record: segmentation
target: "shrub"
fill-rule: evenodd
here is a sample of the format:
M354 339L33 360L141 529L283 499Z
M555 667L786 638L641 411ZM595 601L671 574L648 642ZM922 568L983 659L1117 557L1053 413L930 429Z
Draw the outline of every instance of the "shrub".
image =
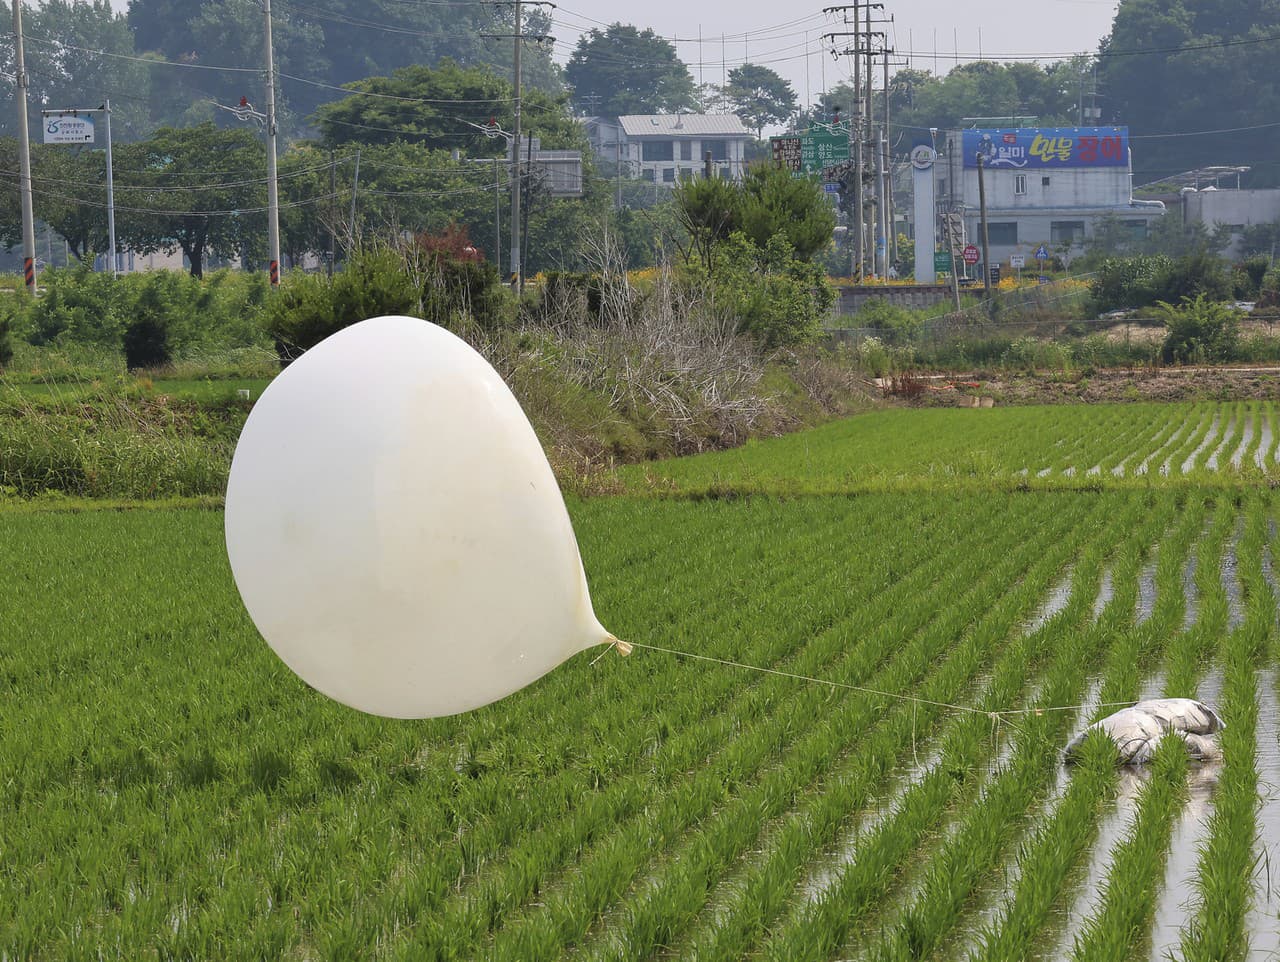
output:
M162 319L153 315L147 315L134 320L124 330L123 345L127 367L130 371L146 368L158 367L169 364L172 359L170 351L167 327Z
M1185 298L1178 307L1162 301L1159 305L1159 313L1169 329L1162 348L1162 359L1167 363L1199 363L1231 360L1234 355L1239 333L1239 318L1236 312L1227 305L1211 301L1202 294L1193 298Z
M1270 265L1268 257L1262 256L1255 256L1233 266L1231 276L1234 298L1241 300L1256 300L1258 296Z
M923 323L921 318L910 310L891 304L886 298L874 297L864 303L855 316L856 326L874 329L886 343L899 344L907 342L918 333Z
M1271 267L1264 276L1260 286L1257 306L1267 308L1280 308L1280 267Z
M110 273L95 273L88 265L82 264L73 268L49 269L40 276L43 289L41 297L24 302L29 341L36 345L71 342L88 345L119 347L126 317L120 312L115 278Z
M265 310L266 329L273 338L282 364L286 364L336 331L365 319L385 315L420 314L421 299L413 279L405 269L403 257L395 250L381 248L357 252L348 261L345 269L331 276L291 273L280 288L267 302Z
M763 251L743 234L735 233L720 247L711 279L716 302L736 318L738 331L751 336L766 350L813 341L821 332L822 322L828 314L835 295L820 266L796 258L787 237L776 233Z
M1096 311L1101 312L1143 306L1154 303L1156 279L1172 268L1173 261L1165 255L1139 255L1132 257L1114 257L1105 259L1099 266L1090 288Z
M1231 299L1231 283L1222 261L1213 253L1203 250L1180 257L1159 272L1154 281L1155 302L1177 303L1185 299L1195 299L1203 296L1211 301L1223 301Z

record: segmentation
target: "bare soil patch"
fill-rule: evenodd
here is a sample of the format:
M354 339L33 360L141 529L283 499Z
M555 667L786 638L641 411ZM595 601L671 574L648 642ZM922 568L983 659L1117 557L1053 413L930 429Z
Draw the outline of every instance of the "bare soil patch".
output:
M975 398L992 398L998 404L1036 404L1275 399L1280 397L1280 366L1226 366L1222 367L1172 367L1095 370L1084 373L1043 372L1032 373L982 372L961 375L927 376L916 378L923 387L908 402L926 406L973 406Z

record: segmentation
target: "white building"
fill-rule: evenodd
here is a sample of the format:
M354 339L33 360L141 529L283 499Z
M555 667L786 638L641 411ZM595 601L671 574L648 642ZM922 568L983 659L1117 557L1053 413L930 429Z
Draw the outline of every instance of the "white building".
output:
M752 136L735 114L672 114L668 115L627 115L615 118L595 117L585 119L588 139L596 155L607 165L620 167L622 176L672 186L679 180L702 174L708 152L713 170L721 177L739 179L745 168L746 141Z
M982 154L991 263L1007 265L1012 254L1025 256L1028 267L1034 267L1033 255L1042 244L1049 254L1069 257L1082 253L1100 218L1115 216L1138 237L1145 237L1153 222L1166 214L1163 202L1135 200L1132 195L1132 173L1128 133L1125 127L1082 127L1070 128L957 129L946 133L945 152L936 165L940 211L959 211L963 216L966 242L981 248L978 155Z
M1280 188L1258 189L1222 189L1215 184L1198 189L1191 186L1183 188L1180 194L1184 224L1201 223L1211 232L1223 227L1231 236L1230 244L1220 252L1224 257L1235 258L1241 254L1240 245L1246 227L1280 222Z

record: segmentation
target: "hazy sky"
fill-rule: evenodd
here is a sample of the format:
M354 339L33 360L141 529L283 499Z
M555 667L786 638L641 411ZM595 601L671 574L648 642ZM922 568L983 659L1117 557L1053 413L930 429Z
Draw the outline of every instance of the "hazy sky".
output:
M706 82L720 82L723 64L730 68L746 60L767 64L791 81L801 100L814 99L824 87L848 76L848 57L836 63L820 38L823 33L847 29L835 18L822 15L821 9L839 0L808 0L799 4L742 0L648 0L647 4L612 0L570 0L556 9L557 59L564 61L581 31L616 20L650 28L667 37L687 38L676 45L683 60L690 65L696 82L701 71ZM998 59L1020 55L1055 55L1049 59L1061 59L1072 53L1096 50L1099 40L1109 32L1117 3L1113 0L1040 0L1027 4L979 0L884 0L884 11L872 17L893 15L894 24L872 26L888 32L891 45L904 60L909 52L916 68L934 70L936 41L938 73L944 73L955 64L957 48L962 61L983 58ZM703 39L699 57L699 29Z
M696 82L720 83L722 71L745 61L766 64L790 80L801 101L812 101L825 88L848 76L848 57L837 63L821 40L822 33L845 29L836 19L822 15L821 8L838 0L802 0L801 4L758 0L569 0L567 6L557 1L554 32L557 39L556 60L565 62L582 31L617 21L631 23L676 40L680 57L689 64ZM980 57L998 59L1041 54L1059 60L1075 52L1092 51L1109 30L1117 0L1037 0L1027 4L986 0L884 0L884 16L893 15L895 23L876 27L888 31L891 44L905 60L909 51L915 67L944 73L956 63L957 48L962 62ZM127 0L110 0L117 10L127 10Z

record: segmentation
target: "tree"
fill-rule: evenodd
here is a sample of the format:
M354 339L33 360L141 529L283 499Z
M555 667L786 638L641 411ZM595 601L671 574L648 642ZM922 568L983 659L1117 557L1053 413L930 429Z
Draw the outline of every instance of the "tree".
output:
M403 0L311 0L305 4L280 4L272 13L277 70L290 78L279 90L283 125L298 124L322 104L343 96L335 88L372 76L387 76L402 68L419 65L434 66L447 57L466 67L490 67L509 79L513 44L501 36L512 34L512 10L507 5L482 3L408 3ZM168 60L223 66L257 66L263 41L263 19L258 0L131 0L129 14L139 49L155 51ZM171 95L165 100L165 120L208 116L208 98L228 103L245 94L255 101L261 96L261 79L254 74L163 70ZM545 46L526 44L521 68L526 86L554 93L561 91L559 71ZM526 15L525 29L532 35L550 32L545 14L535 10Z
M729 73L725 93L734 113L750 128L755 129L759 140L765 126L786 123L797 110L796 96L789 82L768 67L747 63L732 69Z
M134 171L117 186L118 232L123 246L141 253L181 249L189 261L191 275L201 278L208 253L223 257L247 256L246 261L258 260L265 251L265 150L255 135L245 130L220 130L207 123L188 128L160 128L146 141L124 146L116 153L121 169Z
M808 179L794 178L788 170L771 162L751 165L744 177L740 189L742 197L739 214L742 231L763 250L775 235L782 235L798 259L808 261L831 242L836 220L835 215L818 184Z
M1280 154L1280 129L1273 124L1280 111L1280 86L1274 82L1274 37L1280 30L1280 5L1273 0L1123 0L1118 8L1111 32L1101 44L1098 77L1110 120L1129 125L1134 134L1146 137L1134 151L1134 172L1138 183L1201 166L1228 163L1253 164L1246 180L1255 187L1280 183L1280 167L1257 161ZM1226 135L1162 136L1226 129L1233 131Z
M603 30L593 29L582 35L565 69L565 79L573 89L574 102L581 111L592 114L615 115L663 113L693 108L696 103L694 82L687 66L679 59L674 45L648 29L640 31L634 26L615 23Z
M133 37L124 16L114 13L107 0L47 0L38 7L24 11L25 59L30 80L29 101L32 139L39 141L39 110L72 107L98 107L107 97L112 99L113 135L118 142L143 134L148 126L149 67L127 59L135 54ZM12 87L10 83L0 100L6 107L0 114L0 134L16 136ZM6 72L12 75L14 54L12 34L0 35L0 62Z
M350 143L387 145L403 140L439 150L460 149L473 156L504 156L507 142L501 137L490 138L472 125L493 122L508 132L513 126L512 86L486 67L463 67L446 58L438 67L412 66L395 70L390 77L374 76L346 85L351 93L343 99L321 106L314 116L324 144L334 146ZM536 134L547 148L569 149L587 146L582 131L566 110L565 99L534 90L523 93L523 134Z
M716 247L724 242L739 225L741 200L740 191L730 182L720 178L700 178L681 181L673 191L674 200L677 217L689 240L689 253L696 256L706 270L710 272Z

